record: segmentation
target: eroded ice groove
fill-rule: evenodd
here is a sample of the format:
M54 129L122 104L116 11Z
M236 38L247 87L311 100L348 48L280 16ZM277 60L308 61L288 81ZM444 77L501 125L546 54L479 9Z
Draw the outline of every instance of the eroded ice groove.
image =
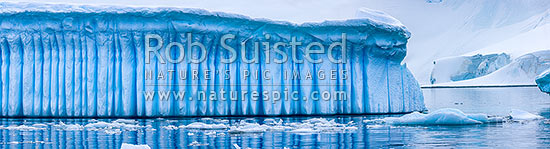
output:
M398 113L424 110L423 97L417 82L402 61L406 54L406 44L410 34L405 27L393 19L385 19L386 15L377 14L367 18L353 20L298 24L250 18L238 15L210 12L194 9L114 7L5 3L0 3L0 40L1 62L0 116L69 117L150 117L177 116L288 115L356 114L377 113ZM299 63L289 60L281 64L267 63L265 53L259 54L260 63L246 63L239 56L234 63L221 63L220 59L232 55L220 45L220 38L227 34L235 34L235 39L228 41L228 45L239 51L241 41L247 40L245 51L248 58L253 57L254 42L268 42L272 45L278 41L288 43L294 36L303 43L319 42L327 47L334 42L341 42L344 32L346 36L345 56L341 46L334 48L333 55L337 60L346 57L345 63L332 63L326 53L313 57L324 61L320 63ZM196 58L205 56L206 60L197 64L191 63L187 57L183 62L162 64L159 58L153 56L146 65L145 52L145 35L156 34L162 38L164 45L173 42L182 43L187 50L188 41L203 43L208 52L204 55L193 52L189 56ZM282 100L249 100L250 94L242 96L237 93L237 100L223 100L231 97L218 96L213 100L198 100L201 92L218 93L222 90L227 92L236 91L280 91ZM335 72L335 79L321 79L317 76L307 79L284 79L285 71L303 74L320 71L346 70L345 74ZM323 91L334 92L343 91L347 100L312 100L312 93ZM245 69L251 71L271 70L272 79L242 79ZM188 79L148 79L147 75L158 76L169 71L184 72ZM205 79L204 70L223 72L227 70L231 77L227 79L218 74L211 74L211 79ZM163 99L157 94L147 101L146 92L167 91L171 95ZM296 97L310 100L293 100L284 96L297 91ZM199 70L199 79L190 79L192 70ZM271 60L282 57L270 49ZM287 46L280 49L289 55L292 49ZM176 50L170 50L169 55L177 57ZM186 92L179 98L172 92ZM298 46L298 51L304 51L305 46ZM303 54L298 54L297 59L303 59ZM161 48L160 53L164 53L165 49ZM393 20L389 23L382 20Z

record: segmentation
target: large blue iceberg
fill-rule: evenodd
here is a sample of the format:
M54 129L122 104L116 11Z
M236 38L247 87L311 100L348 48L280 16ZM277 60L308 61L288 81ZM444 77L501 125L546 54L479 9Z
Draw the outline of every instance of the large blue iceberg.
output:
M167 117L190 116L250 116L356 114L399 113L425 110L422 92L417 82L402 61L406 54L406 44L410 34L404 26L394 19L386 16L382 13L375 13L369 18L313 23L297 24L250 18L244 16L193 9L167 8L148 8L101 6L58 5L25 3L0 3L0 49L1 53L0 98L0 115L4 117ZM284 56L271 48L264 48L263 41L273 46L277 42L291 43L293 37L304 43L321 43L316 48L325 54L314 54L310 57L304 56L305 45L297 47L296 57L290 56L293 51L290 46L280 46L279 52L286 52L289 60L278 64L274 61ZM323 61L316 63L298 61L308 58ZM221 61L233 56L238 57L229 64ZM157 52L149 49L157 46L168 46L172 48L159 48ZM231 47L240 52L233 53L226 48ZM178 52L183 51L188 50L188 56ZM255 57L259 60L255 62L248 62ZM219 44L227 39L227 45ZM323 45L330 50L321 50ZM174 63L180 57L186 58ZM203 59L197 63L192 61Z
M545 71L538 76L536 77L535 81L539 89L543 92L550 94L550 69L549 69Z

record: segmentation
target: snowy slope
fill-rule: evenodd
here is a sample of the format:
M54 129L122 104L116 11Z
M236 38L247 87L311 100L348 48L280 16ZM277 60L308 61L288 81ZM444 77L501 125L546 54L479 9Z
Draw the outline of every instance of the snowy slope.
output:
M516 58L522 55L533 52L542 50L546 50L550 49L550 24L548 24L550 21L550 10L540 15L538 15L530 19L529 22L537 22L534 20L538 20L542 21L537 24L533 24L531 29L523 33L521 33L513 37L497 43L495 43L479 50L473 51L464 55L485 54L489 54L500 53L504 52L510 54L512 58Z
M535 78L546 70L550 69L550 50L544 50L526 54L515 59L509 64L490 74L481 77L468 80L454 82L442 83L436 85L448 86L477 85L535 85Z
M405 61L422 84L429 84L429 78L432 67L432 61L446 57L468 54L469 56L477 54L471 51L476 51L490 45L509 39L525 32L527 32L547 23L546 11L550 8L550 1L540 0L516 1L512 0L498 1L489 1L469 0L463 1L445 0L439 3L426 3L426 1L369 1L369 8L375 8L383 11L395 17L405 24L412 34L408 47L410 51Z
M466 80L479 77L484 76L493 72L507 65L511 62L509 54L501 53L499 54L489 54L483 55L479 54L471 56L458 56L448 57L436 60L433 64L433 67L430 78L430 83L435 84L456 81Z
M495 85L500 84L527 84L532 85L537 75L547 68L548 63L550 63L550 52L543 52L550 50L550 24L548 24L550 15L550 10L541 14L534 16L523 23L532 22L532 29L500 42L488 46L479 50L473 51L463 55L464 56L469 56L479 54L490 54L505 53L510 55L511 59L516 59L510 64L502 68L504 70L497 71L487 76L471 80L440 84L438 85L476 85L491 84ZM531 56L535 56L539 57L537 61ZM450 68L448 72L452 72L454 69ZM447 58L443 58L442 60L449 59ZM537 62L536 64L532 62Z

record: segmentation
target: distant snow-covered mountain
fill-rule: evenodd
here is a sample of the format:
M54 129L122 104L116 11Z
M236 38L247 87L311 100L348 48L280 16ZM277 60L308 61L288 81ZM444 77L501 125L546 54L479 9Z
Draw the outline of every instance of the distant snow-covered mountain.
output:
M433 61L447 57L494 53L509 53L513 59L527 53L544 49L550 42L542 42L548 38L550 27L546 27L550 21L549 16L550 1L544 0L503 0L499 1L481 0L468 0L460 1L451 0L434 3L434 1L374 1L368 1L368 7L386 12L399 20L408 27L412 34L408 47L409 51L405 61L422 84L429 84ZM356 16L361 17L360 10Z

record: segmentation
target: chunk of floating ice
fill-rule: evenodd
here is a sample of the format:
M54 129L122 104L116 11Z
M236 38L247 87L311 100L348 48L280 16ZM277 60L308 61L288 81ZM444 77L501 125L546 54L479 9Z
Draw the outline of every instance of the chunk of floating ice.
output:
M187 146L206 146L210 144L204 143L199 143L198 141L194 141Z
M118 121L117 120L110 122L98 121L94 123L90 123L84 126L83 125L84 129L91 131L102 131L107 134L119 134L123 132L121 131L136 131L143 128L146 128L146 126L139 125L135 124L126 124L130 121ZM121 123L121 122L125 122L125 123ZM74 128L79 128L77 127L76 127Z
M129 124L134 124L139 123L135 120L127 119L118 119L112 122L122 123Z
M513 120L517 120L521 121L526 120L530 120L543 119L543 117L539 115L537 115L524 111L516 109L512 109L509 115L510 115L511 119Z
M207 122L222 123L227 123L230 121L226 119L220 119L206 118L202 118L199 120L203 122Z
M255 123L242 122L238 125L240 126L231 126L230 131L229 129L228 133L262 133L267 131L266 125L262 125Z
M111 123L107 122L99 121L100 122L92 123L88 124L84 126L85 128L100 129L118 129L131 130L135 130L141 128L143 128L143 126L132 124L120 123L116 121L110 122Z
M84 126L77 124L66 124L63 122L58 122L60 123L52 126L58 129L70 131L74 131L83 130L84 128Z
M173 125L166 125L168 126L163 126L160 128L170 130L175 130L179 128Z
M146 144L140 145L136 145L132 144L122 143L121 149L152 149L147 145Z
M41 128L46 128L49 126L47 124L37 123L39 124L35 124L31 125L34 127Z
M25 131L31 131L42 130L46 130L45 128L33 127L34 126L21 125L17 126L13 125L15 126L10 126L4 127L6 126L0 126L0 129L12 130Z
M532 120L543 119L544 117L530 113L525 111L514 109L510 112L509 117L499 117L493 116L491 117L486 114L466 114L461 111L457 109L448 108L444 108L432 112L428 114L424 114L416 112L411 113L400 117L389 117L381 119L369 120L364 120L363 123L380 124L385 123L395 125L465 125L472 124L495 123L500 123L504 122L508 120L517 121L527 121Z
M241 147L237 144L233 144L234 148L237 149L241 149Z
M261 133L269 131L273 132L274 131L287 131L293 133L304 133L308 134L313 133L336 132L346 132L356 130L358 129L353 122L345 124L335 122L335 120L329 120L322 118L314 118L312 119L305 120L301 122L287 123L283 123L283 120L279 120L277 123L275 119L268 119L264 120L264 124L261 125L257 123L249 122L242 121L235 126L232 126L228 132L231 133Z
M294 133L300 133L300 134L304 133L308 134L306 133L315 133L319 132L319 130L315 130L311 128L298 128L300 129L296 129L289 132Z
M277 120L270 118L265 119L263 122L265 123L263 124L274 125L278 125L283 124L281 123L283 122L281 118L279 121L275 121Z
M208 131L203 134L209 136L210 135L214 136L218 133L215 131Z
M485 114L466 114L461 111L457 109L447 108L443 108L445 109L440 109L432 112L428 114L424 114L416 112L411 113L400 117L390 117L378 120L366 120L363 122L368 123L374 122L381 123L386 123L394 125L467 125L471 124L494 123L503 122L503 118L495 117L490 117Z
M119 129L108 129L103 131L105 132L103 133L111 135L114 134L120 134L123 132Z
M213 122L220 123L227 123L230 121L226 119L214 119Z
M208 124L200 122L194 122L190 124L185 126L186 125L179 126L179 128L188 129L206 129L210 130L221 129L227 129L228 127L227 125L223 124Z

